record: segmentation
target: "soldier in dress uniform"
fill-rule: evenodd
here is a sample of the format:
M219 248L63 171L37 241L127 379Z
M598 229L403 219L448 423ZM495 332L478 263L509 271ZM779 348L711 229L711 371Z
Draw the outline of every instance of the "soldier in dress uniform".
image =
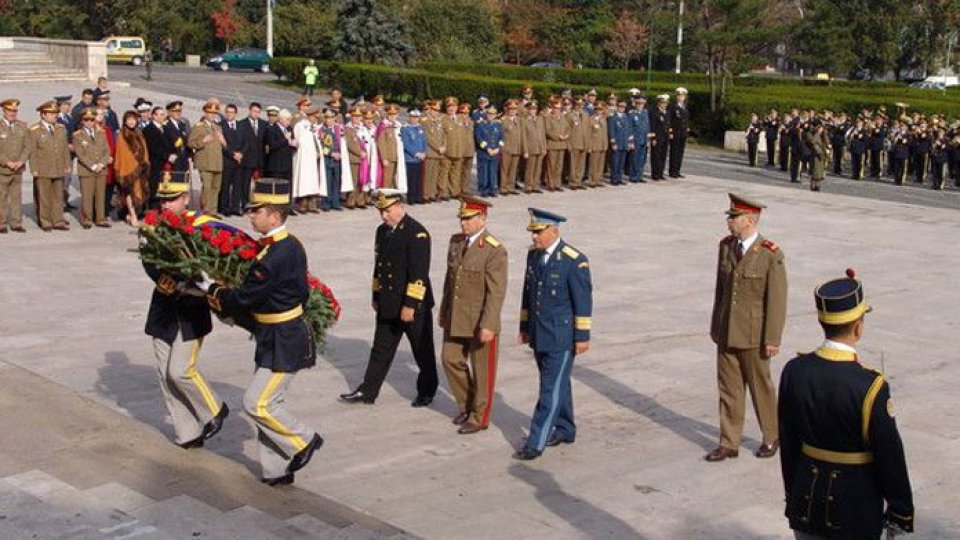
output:
M376 328L368 364L362 384L355 390L340 396L341 400L350 403L375 403L402 337L406 335L420 372L417 381L417 396L411 405L416 408L431 404L436 392L438 384L433 337L433 316L434 298L429 276L431 239L426 229L406 212L402 191L381 188L376 194L375 202L383 222L377 229L375 244L376 259L372 287L372 306L376 314Z
M16 99L6 99L0 103L3 116L0 122L0 235L8 232L8 225L12 231L22 233L27 232L22 225L22 177L29 155L27 125L17 118L20 101Z
M630 90L631 100L631 108L628 115L631 134L628 145L629 153L629 179L631 183L645 183L643 172L646 166L648 142L650 133L650 117L646 107L646 97L638 89L634 88Z
M423 124L427 144L424 173L423 202L435 202L438 197L438 187L446 185L444 174L446 146L447 136L443 121L439 112L439 104L434 100L427 100L424 104L424 110L426 118ZM444 188L441 193L446 193L448 189Z
M586 168L587 156L589 151L588 128L590 118L583 108L584 102L583 98L575 98L571 109L566 115L570 126L570 136L567 154L569 174L569 187L573 190L587 189L583 184Z
M423 200L423 171L427 148L426 136L421 122L422 114L420 110L414 108L408 111L408 123L401 128L400 135L403 145L403 163L400 165L405 167L408 186L408 203L413 204L421 204Z
M397 143L401 126L398 119L399 107L393 103L385 107L385 117L379 124L376 129L375 139L377 148L377 153L382 169L382 187L389 188L397 188L398 166L403 166L404 160Z
M564 156L567 148L570 135L569 124L561 109L562 104L560 98L552 95L548 102L549 109L543 120L547 155L546 162L547 168L546 172L547 188L550 191L562 190L561 184L562 180L561 176Z
M567 220L562 216L541 209L529 208L530 222L527 229L531 232L533 243L527 257L520 317L519 342L530 346L534 353L539 373L539 398L531 420L530 432L523 447L516 452L515 459L530 460L538 458L547 446L574 443L576 432L570 376L575 357L589 351L592 307L592 284L588 258L561 239L559 225Z
M664 172L670 141L670 120L668 108L669 95L663 94L658 96L658 107L651 112L651 129L652 137L650 142L651 146L651 178L656 181L665 180Z
M588 165L588 187L592 188L603 187L603 170L609 143L607 123L606 107L604 103L600 102L594 105L594 114L589 117L586 137L589 156Z
M610 156L610 185L622 185L624 168L626 161L628 147L632 134L630 123L626 110L626 102L620 100L616 105L616 110L608 119L608 132L610 140L609 150Z
M229 409L198 369L199 358L204 339L212 330L210 310L202 292L183 276L161 271L151 264L143 263L144 269L155 285L147 315L145 334L151 335L162 395L173 424L175 443L184 448L202 447L205 441L220 431ZM164 211L169 211L185 219L192 220L195 226L217 223L209 216L187 211L190 197L190 184L167 174L157 189L156 195Z
M110 228L110 224L107 220L106 197L106 184L108 167L113 162L104 129L96 125L97 111L88 109L81 114L81 127L73 133L73 143L77 159L77 168L81 186L82 200L80 218L81 226L85 229L91 228L94 223L99 227Z
M676 89L675 102L669 108L670 129L669 158L669 177L674 178L683 178L681 171L685 148L689 130L689 121L690 115L687 102L688 92L683 86Z
M775 387L770 374L770 360L778 354L786 316L787 280L783 252L776 243L761 236L757 226L764 205L756 201L730 193L730 207L727 211L727 226L730 234L720 241L715 295L710 335L717 348L717 369L721 436L718 447L705 456L707 461L716 462L738 456L743 426L745 403L745 386L749 386L764 441L755 455L760 458L769 458L776 454L779 445L776 415Z
M815 352L799 355L785 365L780 379L778 412L782 450L780 459L785 491L785 513L797 539L844 538L879 538L886 527L889 537L914 531L914 506L903 446L894 417L894 407L884 374L862 366L855 347L864 335L865 316L871 309L866 303L862 285L851 270L847 270L847 277L828 281L814 291L818 317L826 339Z
M771 167L775 167L775 159L777 147L777 138L779 130L779 120L777 110L771 109L770 113L766 116L763 122L763 131L765 135L767 158L766 166Z
M790 127L795 116L790 113L785 113L778 129L778 161L781 171L787 172L789 168L791 145Z
M504 105L505 110L500 122L502 129L502 139L503 145L500 162L500 182L499 191L501 195L517 195L516 185L520 161L523 155L524 141L524 132L523 119L518 115L519 103L514 99L508 99Z
M453 421L460 434L470 434L487 429L490 421L497 367L501 312L507 288L508 274L508 254L502 243L487 230L487 216L492 203L470 196L462 196L458 215L462 232L451 237L449 245L444 291L438 318L444 333L442 352L442 363L459 411Z
M37 107L41 119L30 127L27 145L31 171L34 178L34 187L39 225L43 231L58 230L69 230L69 226L64 217L63 182L65 176L71 172L71 159L68 147L67 132L63 125L56 122L58 110L55 102L49 101Z
M219 104L209 102L203 106L204 117L190 131L187 144L194 152L193 158L195 166L199 172L201 181L201 209L212 212L217 209L222 180L223 164L223 148L228 147L221 128L216 120L219 114Z
M848 137L850 148L852 170L851 179L858 180L862 180L865 166L864 158L867 148L867 135L863 120L858 118L854 126L850 131Z
M502 153L504 145L502 124L496 119L498 112L494 106L488 106L484 111L486 117L477 122L475 128L475 138L478 150L477 155L477 193L483 197L496 197L498 193L498 172Z
M167 117L163 125L163 134L170 152L168 160L171 164L172 172L175 178L182 181L189 178L190 156L190 149L187 143L189 131L189 125L182 116L183 105L182 101L177 100L166 104ZM158 164L151 161L152 165L157 166Z
M458 116L457 133L459 138L460 158L460 166L457 190L451 190L451 196L457 197L461 194L470 194L471 174L473 168L474 158L476 154L476 144L474 130L475 126L471 116L470 103L461 103L458 110Z
M444 110L446 114L441 117L441 123L443 127L445 144L444 159L442 159L438 180L439 199L445 201L459 193L462 162L462 151L460 147L462 140L458 132L460 121L457 115L459 101L456 97L450 96L444 100Z
M243 407L258 429L258 450L262 482L272 486L293 484L295 472L307 465L315 451L323 445L323 439L315 430L306 426L286 409L285 394L297 372L315 365L316 351L313 330L303 313L310 294L307 254L301 242L288 232L285 224L291 203L290 182L280 179L263 178L257 181L246 208L253 228L263 236L260 240L261 248L243 283L236 288L221 286L205 276L199 287L207 291L207 299L212 308L229 316L249 317L253 319L253 333L256 343L254 376L243 397Z
M547 150L544 118L539 113L539 104L534 100L530 100L526 106L527 114L522 121L524 132L523 136L524 150L524 192L529 193L542 193L540 186L544 156Z
M756 167L757 155L759 144L760 135L762 128L757 114L752 112L750 121L745 132L748 151L748 162L750 167Z

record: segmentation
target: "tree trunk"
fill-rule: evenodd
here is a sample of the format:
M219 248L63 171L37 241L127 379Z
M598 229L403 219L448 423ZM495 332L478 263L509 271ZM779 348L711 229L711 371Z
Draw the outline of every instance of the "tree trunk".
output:
M711 112L717 112L716 93L716 80L715 59L711 51L708 51L708 77L710 92L710 108Z

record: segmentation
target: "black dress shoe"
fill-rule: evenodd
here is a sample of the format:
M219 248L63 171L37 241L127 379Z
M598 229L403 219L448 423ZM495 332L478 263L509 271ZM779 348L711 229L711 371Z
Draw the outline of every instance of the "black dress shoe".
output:
M226 418L229 413L229 409L226 403L224 402L216 416L204 426L202 438L206 439L210 439L222 429L224 419Z
M340 395L340 400L349 403L359 403L372 404L375 402L375 398L368 396L361 391L357 390L350 393Z
M418 396L415 400L411 402L411 406L416 408L419 407L425 407L431 404L433 400L433 396Z
M536 459L543 453L541 452L530 448L524 447L515 453L514 456L515 459L527 461Z
M289 473L282 476L274 478L262 478L261 482L270 486L285 485L289 485L293 484L294 480L294 473Z
M178 447L179 446L184 449L201 448L204 446L204 438L202 434L201 436L189 441L182 443L178 443Z
M546 446L551 446L549 447L557 446L561 444L573 444L575 441L575 439L567 439L554 435L546 442Z
M469 413L465 412L460 412L451 422L456 425L461 425L465 423L469 417Z
M26 231L24 227L20 226L13 226L15 227L11 227L11 231L19 233L25 233Z
M292 473L293 473L307 465L311 459L315 451L322 447L324 441L320 435L315 433L311 440L304 449L295 454L288 465L287 470L292 479Z

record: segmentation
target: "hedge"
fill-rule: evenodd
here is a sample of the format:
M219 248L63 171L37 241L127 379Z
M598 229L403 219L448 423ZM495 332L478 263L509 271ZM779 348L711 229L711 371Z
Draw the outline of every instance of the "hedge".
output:
M743 84L740 80L728 90L724 107L715 113L709 110L710 94L705 75L681 74L679 78L655 77L650 89L651 94L672 93L680 80L690 91L691 135L707 142L722 143L724 130L745 129L751 112L763 114L773 108L782 111L794 108L827 109L855 114L863 108L875 109L884 104L892 113L896 102L908 102L911 111L945 114L960 119L960 87L944 93L931 90L909 88L901 85L864 82L835 83L828 86L803 85L794 80L774 78L770 84ZM583 77L548 81L518 78L517 74L545 68L489 65L476 66L443 62L425 63L413 68L317 61L322 85L339 87L348 98L361 95L383 94L388 101L413 106L428 98L438 99L451 95L472 103L480 93L488 94L492 103L499 104L509 98L519 96L523 87L530 84L540 99L569 87L576 93L583 93L594 86L602 98L611 91L622 92L629 85L646 89L645 80L627 83L623 72L590 69L564 73L578 73ZM271 70L290 84L301 84L303 67L308 63L305 57L277 57L271 60Z

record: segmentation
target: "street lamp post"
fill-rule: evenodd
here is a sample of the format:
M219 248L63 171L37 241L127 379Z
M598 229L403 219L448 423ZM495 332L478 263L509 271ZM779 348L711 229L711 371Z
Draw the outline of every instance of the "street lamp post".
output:
M273 15L272 11L275 0L266 0L267 4L266 21L266 48L268 55L273 56Z
M679 74L681 71L681 55L683 39L683 28L684 6L684 0L679 0L679 10L677 30L677 48L675 68L675 73Z

